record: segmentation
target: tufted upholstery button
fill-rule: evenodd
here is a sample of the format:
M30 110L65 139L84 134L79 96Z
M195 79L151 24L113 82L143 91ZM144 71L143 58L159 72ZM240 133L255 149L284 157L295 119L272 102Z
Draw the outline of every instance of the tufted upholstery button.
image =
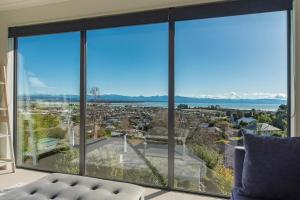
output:
M117 190L116 190L112 193L117 194L121 191Z
M30 192L30 195L32 195L36 193L37 191L38 190L34 190Z
M96 185L92 187L91 190L95 190L99 188L101 186L98 185Z
M59 194L56 194L54 195L49 199L55 199L58 195Z
M79 182L74 182L69 186L73 187L77 185L78 183Z

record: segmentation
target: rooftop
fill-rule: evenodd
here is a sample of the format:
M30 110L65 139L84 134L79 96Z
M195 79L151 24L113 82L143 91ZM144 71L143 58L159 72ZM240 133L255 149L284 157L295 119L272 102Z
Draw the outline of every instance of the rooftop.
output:
M246 127L246 129L260 131L279 131L281 130L269 124L265 123L252 123Z

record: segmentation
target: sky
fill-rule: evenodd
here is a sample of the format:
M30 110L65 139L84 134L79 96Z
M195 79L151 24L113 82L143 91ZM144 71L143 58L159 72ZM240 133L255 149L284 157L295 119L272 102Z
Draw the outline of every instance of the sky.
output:
M195 97L252 99L267 98L276 98L285 99L287 91L286 18L286 12L257 14L196 20L176 22L175 45L175 95L180 96ZM167 95L168 87L168 23L144 25L87 31L87 82L88 88L99 87L100 95L107 94L116 94L130 96L146 96ZM80 71L80 36L79 32L57 34L19 38L19 69L18 90L19 94L70 94L79 95Z

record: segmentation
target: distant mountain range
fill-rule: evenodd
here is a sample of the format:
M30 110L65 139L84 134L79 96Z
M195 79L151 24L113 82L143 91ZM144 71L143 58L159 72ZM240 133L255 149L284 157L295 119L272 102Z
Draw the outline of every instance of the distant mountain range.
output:
M215 105L225 103L236 103L257 104L286 104L288 100L278 99L230 99L208 98L197 98L191 97L175 96L175 102L184 104L185 103L209 103ZM96 97L88 95L87 98L88 101L101 102L168 102L168 96L148 96L150 97L142 96L127 96L110 94L108 95L103 95ZM22 95L24 96L19 96L19 100L23 100L28 99L32 100L51 101L71 101L78 102L80 99L79 95L32 95L28 96Z

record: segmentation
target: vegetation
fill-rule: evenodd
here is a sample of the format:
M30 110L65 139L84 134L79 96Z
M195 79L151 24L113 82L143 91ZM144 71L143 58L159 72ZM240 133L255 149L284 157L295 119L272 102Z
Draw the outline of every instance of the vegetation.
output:
M79 150L77 149L67 149L69 150L59 152L59 154L57 154L55 160L53 164L54 171L64 173L75 174L79 174Z
M77 115L73 115L72 117L72 121L75 123L79 124L80 122L80 115L79 114Z
M270 133L270 136L277 137L287 137L288 135L287 136L287 131L278 131Z
M224 166L223 163L223 155L219 153L215 150L213 149L209 149L207 146L198 144L199 145L195 144L190 146L190 148L195 155L201 159L206 162L206 166L210 169L213 170L213 175L212 179L207 181L212 181L220 191L222 193L226 195L229 195L232 189L233 181L233 169Z
M265 113L260 113L257 118L258 122L261 123L271 123L272 122L272 118L270 117L271 116Z
M224 109L217 105L206 108L196 107L192 108L185 104L177 105L175 131L177 145L187 145L187 154L195 159L195 163L185 165L184 156L181 161L185 167L178 169L182 176L174 177L175 187L191 190L215 192L229 195L233 184L233 172L232 165L227 163L231 153L226 155L226 147L237 145L241 138L241 130L250 125L246 122L236 123L242 117L252 117L259 123L266 123L274 126L282 130L270 133L271 136L283 137L287 136L287 106L281 105L277 111L269 111ZM161 171L161 166L165 167L164 161L147 156L141 151L145 136L167 136L168 114L166 109L153 108L140 110L128 106L120 109L116 107L109 110L107 105L98 103L99 90L93 87L90 91L94 101L87 106L87 119L90 131L86 133L88 139L107 139L105 143L110 139L114 141L115 137L111 138L113 131L118 133L128 135L127 141L131 142L131 147L142 160L146 167L132 166L128 167L122 163L120 154L112 148L100 147L96 153L89 152L87 159L87 169L88 175L102 178L122 180L165 187L167 186L167 177ZM69 117L59 112L59 107L51 108L53 112L43 113L32 113L30 117L19 115L20 127L23 131L23 149L25 154L31 151L39 145L39 141L43 139L57 142L58 147L44 154L43 158L54 156L56 158L51 158L53 169L59 172L78 174L79 170L79 153L77 148L70 148L68 125L80 124L79 105L68 105L72 112ZM162 137L151 141L161 144L167 144L166 137ZM32 104L30 109L42 109L40 104ZM186 171L198 173L196 177L191 177ZM122 117L117 116L122 112ZM190 176L189 179L183 176ZM25 156L30 157L30 153Z
M276 112L274 118L273 116L272 125L273 125L278 128L282 130L287 130L287 125L288 127L287 120L287 115L288 117L287 110L288 109L287 105L280 105L277 111Z
M21 118L22 122L23 136L23 149L25 152L29 150L29 140L31 139L36 147L31 146L30 148L37 148L38 143L40 139L47 138L52 138L61 139L65 138L67 131L68 130L64 130L59 127L60 121L60 117L58 116L52 115L46 114L48 115L40 114L32 114L29 119L25 118Z
M222 193L226 195L230 195L232 189L233 183L233 170L229 168L223 167L225 166L220 164L215 168L214 175L214 179L216 183L217 186Z
M59 127L54 127L56 128L51 128L47 134L47 137L52 138L58 139L62 139L66 138L67 130L65 130Z
M176 107L179 109L188 109L190 107L186 104L180 104Z
M206 166L211 169L215 169L215 168L218 164L221 159L221 155L217 152L214 150L208 148L207 146L199 144L198 145L194 144L190 146L190 148L193 153L194 154L201 159L206 162Z
M97 131L97 136L98 138L107 137L111 137L111 131L106 129L101 129Z

